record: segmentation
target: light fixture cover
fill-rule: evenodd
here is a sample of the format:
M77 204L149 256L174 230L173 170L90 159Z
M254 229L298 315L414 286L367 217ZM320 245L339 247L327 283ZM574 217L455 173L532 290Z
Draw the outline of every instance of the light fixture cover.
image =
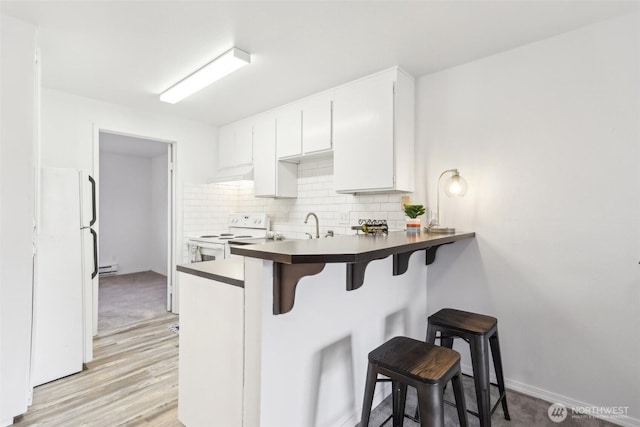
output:
M465 195L467 191L468 186L466 180L459 175L456 171L445 183L444 189L447 196L457 196L461 197Z
M174 85L160 95L160 100L172 104L176 103L242 67L250 63L251 58L250 54L234 47Z

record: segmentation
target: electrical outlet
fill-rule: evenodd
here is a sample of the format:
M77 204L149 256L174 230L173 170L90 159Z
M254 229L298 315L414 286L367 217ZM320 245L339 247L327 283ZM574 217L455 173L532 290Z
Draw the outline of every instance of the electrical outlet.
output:
M347 211L343 211L345 212L341 212L340 215L339 224L349 224L349 212Z

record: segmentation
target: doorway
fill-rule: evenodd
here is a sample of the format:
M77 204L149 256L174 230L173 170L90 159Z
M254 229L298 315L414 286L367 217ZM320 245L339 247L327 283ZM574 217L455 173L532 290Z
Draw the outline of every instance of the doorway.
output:
M100 129L98 133L97 177L99 238L98 243L99 276L94 288L94 335L132 325L163 315L172 309L173 266L173 193L174 185L173 166L174 148L172 142L131 135Z

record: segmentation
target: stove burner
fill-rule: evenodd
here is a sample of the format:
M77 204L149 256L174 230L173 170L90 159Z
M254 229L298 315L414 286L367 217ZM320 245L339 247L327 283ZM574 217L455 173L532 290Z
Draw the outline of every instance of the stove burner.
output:
M221 232L220 237L230 236L234 236L234 234L232 233L222 233Z
M204 235L199 237L203 238L215 238L219 236L217 235Z

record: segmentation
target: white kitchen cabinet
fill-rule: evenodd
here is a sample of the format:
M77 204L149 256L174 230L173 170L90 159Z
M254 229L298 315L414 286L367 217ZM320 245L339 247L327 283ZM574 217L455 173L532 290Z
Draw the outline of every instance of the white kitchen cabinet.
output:
M337 192L346 193L375 192L409 192L414 190L414 78L397 68L378 73L337 88L334 95L333 112L334 185Z
M218 156L217 163L218 169L222 169L233 166L235 154L235 129L233 124L219 127L218 134Z
M280 109L276 113L277 129L276 133L277 149L277 157L282 160L297 161L307 156L331 151L332 145L332 92L326 92L310 97Z
M254 195L257 197L272 197L293 198L297 197L297 164L293 163L279 161L276 156L276 117L271 113L265 113L254 118L253 123L253 140L255 153L254 164Z
M253 153L252 124L250 120L243 120L219 127L218 134L218 169L221 169L234 167L251 165L253 157Z
M302 111L300 105L296 103L288 106L276 111L276 138L277 156L279 159L294 156L300 156L302 153Z
M180 310L179 361L178 417L185 426L201 426L213 424L223 426L241 426L243 406L244 302L244 288L185 273L179 273L181 288Z
M242 166L251 165L253 160L253 125L251 120L244 120L236 123L235 134L235 166Z
M332 146L332 92L327 92L305 99L302 104L302 142L303 154L308 155L331 150Z

